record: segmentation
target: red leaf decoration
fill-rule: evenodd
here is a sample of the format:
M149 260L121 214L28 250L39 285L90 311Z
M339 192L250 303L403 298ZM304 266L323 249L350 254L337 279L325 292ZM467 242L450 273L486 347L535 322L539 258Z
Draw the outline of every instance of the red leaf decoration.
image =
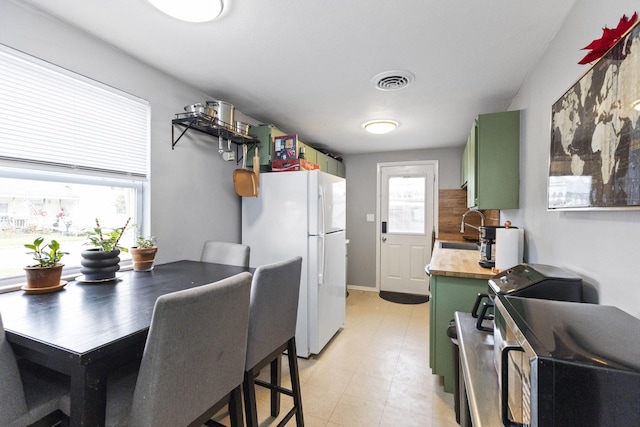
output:
M616 28L610 29L604 26L602 37L593 41L582 50L591 50L582 60L577 63L582 64L587 64L600 58L619 41L622 36L634 25L637 19L637 11L631 18L627 18L625 14L620 20Z

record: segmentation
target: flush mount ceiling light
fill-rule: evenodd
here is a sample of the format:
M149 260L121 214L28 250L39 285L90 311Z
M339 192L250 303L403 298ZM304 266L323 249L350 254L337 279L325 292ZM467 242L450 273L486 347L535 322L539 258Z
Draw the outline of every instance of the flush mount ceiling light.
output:
M373 120L365 122L361 126L367 131L374 134L384 134L392 131L400 124L396 121L392 120Z
M221 13L223 9L223 0L148 0L152 5L164 13L174 18L188 22L198 23L210 21L218 17Z

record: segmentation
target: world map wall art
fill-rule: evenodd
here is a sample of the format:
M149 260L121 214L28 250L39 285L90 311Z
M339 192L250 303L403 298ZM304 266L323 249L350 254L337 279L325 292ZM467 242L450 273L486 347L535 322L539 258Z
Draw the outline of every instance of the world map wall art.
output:
M548 184L548 210L560 210L640 209L640 26L636 23L552 106L550 158Z

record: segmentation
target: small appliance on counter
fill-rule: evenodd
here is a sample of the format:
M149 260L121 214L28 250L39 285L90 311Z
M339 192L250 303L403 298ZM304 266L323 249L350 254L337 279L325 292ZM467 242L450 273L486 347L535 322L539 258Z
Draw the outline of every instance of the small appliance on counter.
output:
M481 267L488 268L493 268L495 265L496 245L495 247L496 235L496 229L501 227L499 226L481 226L479 228L480 258L478 263Z
M480 257L478 264L484 268L497 268L501 270L509 268L522 262L523 258L524 230L512 227L510 221L506 221L504 226L483 226L479 227Z
M521 264L501 272L489 280L487 294L482 293L478 295L472 310L473 317L477 318L477 329L489 332L493 331L493 327L489 327L482 325L485 320L493 321L493 302L496 295L502 295L575 302L583 302L583 285L581 277L557 267L543 264Z
M640 395L640 320L612 306L526 298L498 294L495 299L496 312L494 337L495 341L494 352L500 387L500 409L503 426L538 426L551 427L574 426L640 426L640 408L637 400Z

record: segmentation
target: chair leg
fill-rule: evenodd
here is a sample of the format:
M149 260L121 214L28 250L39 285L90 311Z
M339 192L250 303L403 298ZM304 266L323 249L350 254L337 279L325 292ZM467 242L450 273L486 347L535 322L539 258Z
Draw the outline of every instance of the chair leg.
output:
M257 407L255 389L255 382L253 369L252 369L244 373L243 390L245 406L245 413L247 425L249 427L258 427Z
M296 410L295 414L297 427L303 427L304 425L301 392L297 359L295 337L292 337L287 344L287 350L293 397L293 403Z
M244 427L242 404L242 399L241 386L237 386L231 393L229 403L229 409L230 421L231 427Z
M281 364L281 355L279 355L270 363L270 381L272 385L281 386L281 379L282 373ZM279 415L280 411L280 394L277 389L271 387L270 391L271 407L271 416L275 418Z

